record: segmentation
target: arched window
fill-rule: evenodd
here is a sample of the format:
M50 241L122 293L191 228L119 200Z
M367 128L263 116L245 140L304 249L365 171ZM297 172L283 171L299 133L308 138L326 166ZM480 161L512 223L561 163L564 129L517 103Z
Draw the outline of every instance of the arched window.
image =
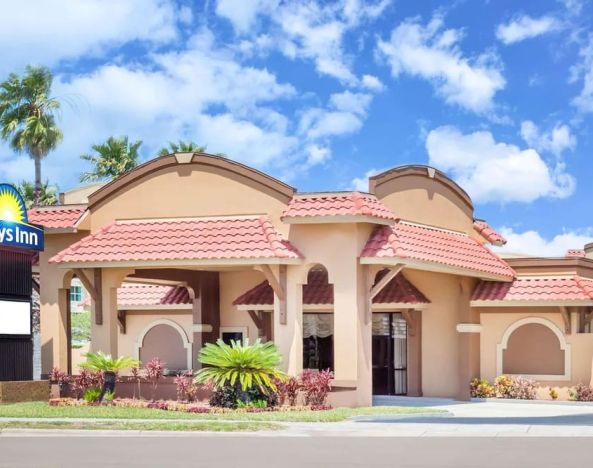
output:
M497 350L497 370L498 374L522 375L540 380L570 380L570 345L566 343L563 333L553 322L539 317L529 317L518 321L509 326L505 332Z
M159 358L164 362L167 369L173 371L179 371L191 369L191 344L187 338L185 332L176 322L166 319L162 319L151 323L140 335L137 344L137 350L138 358L144 364L154 358Z
M333 285L329 283L327 270L323 266L317 265L310 269L307 278L307 284L303 284L303 369L334 370L334 342Z

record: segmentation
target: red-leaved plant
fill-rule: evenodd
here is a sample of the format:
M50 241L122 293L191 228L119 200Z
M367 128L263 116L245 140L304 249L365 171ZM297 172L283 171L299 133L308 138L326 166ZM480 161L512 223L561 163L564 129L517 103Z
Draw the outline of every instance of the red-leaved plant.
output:
M101 388L103 384L104 377L102 372L93 372L87 369L81 368L79 374L72 377L72 381L71 386L73 394L75 395L77 399L82 398L87 389L92 388Z
M301 383L299 381L296 377L291 376L287 380L283 381L275 378L274 382L277 388L278 394L278 404L282 406L283 405L288 402L289 406L295 406L297 401L298 393L301 387Z
M178 401L192 402L196 400L200 389L200 385L193 382L193 373L191 370L179 375L173 380L176 385L177 397Z
M130 370L131 376L133 380L137 385L138 391L138 398L141 398L141 390L142 372L141 368L137 366L130 368ZM134 386L133 395L134 400L136 397L136 389Z
M158 382L163 375L165 367L165 363L158 358L153 358L145 365L144 370L145 375L147 379L151 384L152 388L152 393L151 398L154 402L155 399Z
M324 407L326 405L327 397L331 389L331 381L334 377L333 372L328 369L321 371L306 369L301 373L301 388L303 389L305 401L305 405Z

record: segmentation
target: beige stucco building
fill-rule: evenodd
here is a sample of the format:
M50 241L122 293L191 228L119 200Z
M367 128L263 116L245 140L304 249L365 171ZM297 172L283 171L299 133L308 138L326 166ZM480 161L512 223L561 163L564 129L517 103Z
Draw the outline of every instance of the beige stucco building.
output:
M593 263L581 251L561 259L501 259L487 245L502 245L505 241L483 221L476 220L471 199L457 184L432 167L402 166L370 178L368 193L354 192L303 193L263 173L227 159L204 154L181 153L153 159L108 184L80 194L75 203L31 210L29 221L46 226L46 249L40 256L42 358L44 374L54 367L71 368L69 345L69 288L76 277L91 295L92 330L91 349L146 360L159 355L173 372L197 367L196 355L204 343L219 339L272 339L282 351L284 368L293 375L305 368L331 368L335 374L333 405L369 405L373 394L401 394L469 398L469 381L474 377L493 378L502 372L533 375L543 384L561 387L590 382L593 342L590 324L593 298Z

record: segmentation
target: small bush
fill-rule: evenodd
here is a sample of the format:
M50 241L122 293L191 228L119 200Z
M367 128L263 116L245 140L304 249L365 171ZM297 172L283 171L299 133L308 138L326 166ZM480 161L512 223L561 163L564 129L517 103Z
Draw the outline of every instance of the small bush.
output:
M492 398L496 396L495 388L488 380L484 379L474 378L470 384L470 391L471 397L478 398Z
M154 401L156 394L157 387L159 381L163 375L165 364L158 358L153 358L145 365L144 370L147 379L151 384L152 389L152 393L151 397Z
M90 403L94 403L98 401L101 395L101 389L99 388L88 388L84 393L83 397L86 402Z
M301 387L301 384L298 378L292 376L285 380L286 381L276 380L274 382L278 390L278 404L283 406L286 402L291 406L295 406L297 401L298 394Z
M71 387L73 394L79 399L83 397L87 389L94 387L102 388L103 382L104 377L102 372L93 372L87 369L82 368L77 376L72 376L72 380Z
M556 400L559 398L559 394L557 390L551 387L549 389L549 395L552 400Z
M233 409L237 407L237 401L238 397L236 388L229 385L219 388L214 390L209 400L210 406L214 407L229 408Z
M319 371L307 369L301 373L301 385L304 393L305 405L310 406L322 406L326 405L327 397L331 389L331 381L334 377L333 372L328 369L323 371Z
M193 371L187 371L182 374L178 374L174 381L176 385L177 397L178 401L195 402L197 399L199 391L203 388L207 388L209 386L205 386L195 383L193 379Z
M495 384L494 386L497 398L520 399L532 400L536 398L536 381L519 376L513 376L501 375L495 379Z
M593 401L593 387L588 385L578 383L574 388L569 390L569 395L571 400L576 401Z

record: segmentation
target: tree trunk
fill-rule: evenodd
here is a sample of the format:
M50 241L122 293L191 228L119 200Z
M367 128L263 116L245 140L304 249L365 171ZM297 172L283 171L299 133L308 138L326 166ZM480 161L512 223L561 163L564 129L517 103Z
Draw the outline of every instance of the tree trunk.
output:
M42 185L41 180L41 155L34 155L33 157L35 165L35 178L34 201L34 206L38 206L40 201Z

